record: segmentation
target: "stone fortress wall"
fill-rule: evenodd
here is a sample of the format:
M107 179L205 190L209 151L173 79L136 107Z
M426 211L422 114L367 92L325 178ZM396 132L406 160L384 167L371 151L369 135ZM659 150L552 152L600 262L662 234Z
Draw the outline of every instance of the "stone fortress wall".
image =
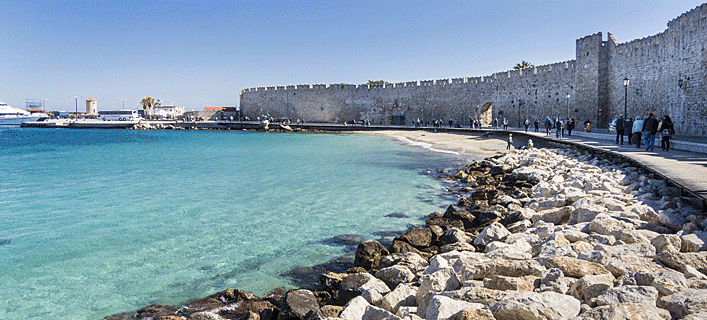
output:
M467 125L470 117L503 113L512 126L519 126L526 116L531 119L549 117L573 117L580 123L589 120L603 128L624 110L624 77L631 79L628 89L628 116L645 116L652 110L659 116L667 114L672 117L679 134L707 136L707 2L669 22L667 30L656 35L619 44L609 32L605 40L601 32L576 40L576 59L522 70L503 71L487 76L391 83L383 85L324 84L249 88L242 90L240 100L241 111L252 118L266 113L276 117L302 118L310 122L342 122L348 120L368 119L375 123L390 123L392 116L404 116L407 123L417 118L427 121L433 119L454 120Z

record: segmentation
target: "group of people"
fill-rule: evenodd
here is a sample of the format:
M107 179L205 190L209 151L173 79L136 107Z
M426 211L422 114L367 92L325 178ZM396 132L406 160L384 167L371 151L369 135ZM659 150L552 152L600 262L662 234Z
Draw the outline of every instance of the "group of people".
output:
M662 151L670 151L671 146L670 141L671 137L675 134L675 126L670 116L666 115L659 121L653 112L651 112L645 120L638 117L634 120L630 119L626 120L620 115L616 122L616 131L617 135L616 144L623 144L623 136L628 134L630 128L631 138L631 143L635 143L637 148L641 147L642 137L647 151L654 151L655 140L658 139L661 143L661 147Z
M572 130L575 129L575 120L571 118L564 119L564 120L558 117L552 120L549 116L545 118L544 124L546 131L546 135L550 135L553 129L555 130L556 138L561 138L565 136L565 131L567 131L567 135L571 137ZM539 122L536 118L535 125L536 133L538 130ZM529 124L529 120L527 118L525 123ZM527 125L526 127L526 133L527 131Z

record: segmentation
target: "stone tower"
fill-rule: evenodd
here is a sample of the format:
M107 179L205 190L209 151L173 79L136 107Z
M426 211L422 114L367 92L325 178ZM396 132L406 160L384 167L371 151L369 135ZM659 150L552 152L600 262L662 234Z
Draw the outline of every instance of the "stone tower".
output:
M91 115L95 115L98 113L97 110L97 102L94 98L90 97L86 100L86 114Z

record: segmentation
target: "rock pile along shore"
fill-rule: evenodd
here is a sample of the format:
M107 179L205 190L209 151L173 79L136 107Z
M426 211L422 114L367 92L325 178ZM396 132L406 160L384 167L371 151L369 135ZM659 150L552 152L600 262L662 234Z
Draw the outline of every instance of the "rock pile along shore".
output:
M104 319L275 320L303 319L385 320L546 319L707 319L707 230L707 221L690 198L681 197L679 189L666 186L664 181L653 179L636 167L573 150L532 149L515 151L466 166L448 177L459 181L459 201L442 213L433 213L424 226L414 228L395 238L388 248L373 240L364 241L357 246L354 267L343 273L328 273L320 275L321 291L298 289L261 298L240 290L226 290L178 309L164 306L151 306L132 313L117 314Z

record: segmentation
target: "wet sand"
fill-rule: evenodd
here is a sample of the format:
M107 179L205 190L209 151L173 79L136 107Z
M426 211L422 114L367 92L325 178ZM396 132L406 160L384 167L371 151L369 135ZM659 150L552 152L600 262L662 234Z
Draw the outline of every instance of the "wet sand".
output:
M463 134L435 132L430 132L418 130L413 131L399 130L385 130L381 131L366 132L379 135L388 136L400 142L414 145L437 152L457 155L470 160L481 160L487 157L506 153L507 138L502 135Z

